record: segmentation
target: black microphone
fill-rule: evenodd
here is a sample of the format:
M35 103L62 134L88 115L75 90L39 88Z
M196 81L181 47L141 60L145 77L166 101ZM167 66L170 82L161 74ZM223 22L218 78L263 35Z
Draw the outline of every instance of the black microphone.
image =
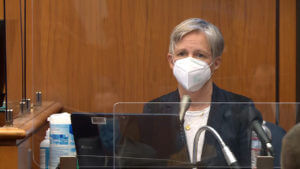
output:
M271 154L269 155L274 156L274 151L270 140L266 134L263 128L262 127L262 126L258 120L254 120L252 123L252 127L255 132L257 135L259 139L267 149L267 151Z

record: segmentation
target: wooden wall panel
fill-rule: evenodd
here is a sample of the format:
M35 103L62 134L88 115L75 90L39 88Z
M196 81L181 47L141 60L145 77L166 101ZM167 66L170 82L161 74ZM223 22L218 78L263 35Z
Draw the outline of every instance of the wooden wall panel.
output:
M114 103L120 101L147 101L173 90L176 88L176 82L168 66L166 58L168 50L169 36L174 26L183 20L192 17L204 18L219 27L224 35L226 45L223 57L223 64L215 76L216 83L223 88L252 97L256 101L275 101L275 4L273 0L259 1L260 0L246 1L233 0L229 1L211 0L127 0L94 1L72 0L61 1L57 0L46 0L42 1L34 1L33 6L33 41L33 66L34 70L33 83L33 91L42 90L45 99L56 100L62 102L64 106L70 109L80 111L111 111ZM267 118L274 119L273 115Z
M27 0L26 20L26 24L24 20L25 15L24 6L24 1L14 0L6 0L5 6L6 12L6 37L7 71L7 89L8 107L14 109L14 116L19 115L19 103L22 98L22 48L21 37L25 38L24 27L26 25L26 54L27 54L26 65L27 72L26 73L26 96L34 101L32 93L32 68L33 70L32 61L32 29L32 0ZM22 23L19 21L22 17ZM22 26L22 35L21 32L21 24ZM23 50L25 47L23 45Z
M217 85L225 89L251 97L254 101L265 102L271 102L276 101L276 49L276 1L270 0L261 1L257 0L246 1L234 0L227 1L219 0L111 0L61 0L27 0L27 7L27 94L32 100L35 91L43 91L43 100L53 100L61 102L67 110L76 111L103 112L110 112L115 102L123 101L134 102L148 101L161 95L176 89L176 82L168 65L166 57L168 50L169 36L173 28L183 20L192 17L198 17L203 18L213 23L221 29L225 39L225 48L221 67L213 77ZM10 0L7 4L8 26L8 63L9 69L8 76L10 100L19 101L21 97L20 26L18 9L19 5L17 0ZM293 68L288 66L294 58L294 53L287 54L293 46L284 43L290 37L280 37L283 39L280 57L290 56L288 61L282 61L281 65L287 66L288 73L292 72ZM273 106L258 105L265 119L274 122L275 118L275 111ZM280 80L280 86L289 86L289 89L281 89L280 100L284 101L283 97L291 99L295 87L285 83L285 80ZM280 13L282 17L288 18L292 0L290 0ZM279 30L288 32L291 28L284 27ZM280 75L281 79L292 77L292 76Z
M6 93L5 88L5 83L6 75L5 71L6 65L5 67L6 62L5 55L4 57L5 45L5 30L4 13L4 5L3 0L0 0L0 92L1 96L0 101L0 105L2 106L3 99L5 99L6 98L2 98L2 94L4 94ZM1 119L0 122L1 124Z
M279 28L280 32L279 41L279 84L279 102L296 102L296 0L280 0L280 23ZM294 106L286 107L288 106L284 105L280 107L280 124L287 129L289 129L295 125L296 121L296 110Z
M0 20L3 20L4 18L4 1L2 0L0 0Z
M0 154L1 160L6 161L4 164L4 162L0 163L0 168L4 169L13 168L18 168L18 158L10 158L13 157L18 157L18 148L14 146L1 146L0 149Z
M20 9L19 0L6 0L6 36L6 43L7 65L7 95L9 106L10 108L15 107L17 107L22 97L22 68L21 45L21 40L20 17Z

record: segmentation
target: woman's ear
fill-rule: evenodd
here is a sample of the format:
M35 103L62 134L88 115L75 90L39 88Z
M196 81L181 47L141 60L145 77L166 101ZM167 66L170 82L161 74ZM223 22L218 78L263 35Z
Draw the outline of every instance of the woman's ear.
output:
M222 60L221 56L217 56L214 63L214 70L216 70L220 67Z
M170 68L173 69L174 63L172 54L168 53L167 58Z

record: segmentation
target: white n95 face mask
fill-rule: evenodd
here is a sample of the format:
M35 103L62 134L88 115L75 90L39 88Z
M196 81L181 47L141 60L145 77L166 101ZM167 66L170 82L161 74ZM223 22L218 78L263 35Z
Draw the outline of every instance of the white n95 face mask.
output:
M187 90L191 92L194 92L198 90L209 80L211 76L211 72L210 67L206 62L190 57L188 57L175 61L175 63L173 69L173 73L178 82Z

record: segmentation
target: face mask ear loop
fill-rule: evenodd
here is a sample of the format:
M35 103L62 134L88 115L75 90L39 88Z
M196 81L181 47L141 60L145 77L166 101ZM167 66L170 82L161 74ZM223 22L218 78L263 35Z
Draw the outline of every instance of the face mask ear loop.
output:
M172 56L172 61L173 65L175 65L174 54L170 55Z
M210 69L211 67L214 63L216 59L214 58L212 62L209 66ZM211 73L211 78L214 74L215 72L215 68Z

